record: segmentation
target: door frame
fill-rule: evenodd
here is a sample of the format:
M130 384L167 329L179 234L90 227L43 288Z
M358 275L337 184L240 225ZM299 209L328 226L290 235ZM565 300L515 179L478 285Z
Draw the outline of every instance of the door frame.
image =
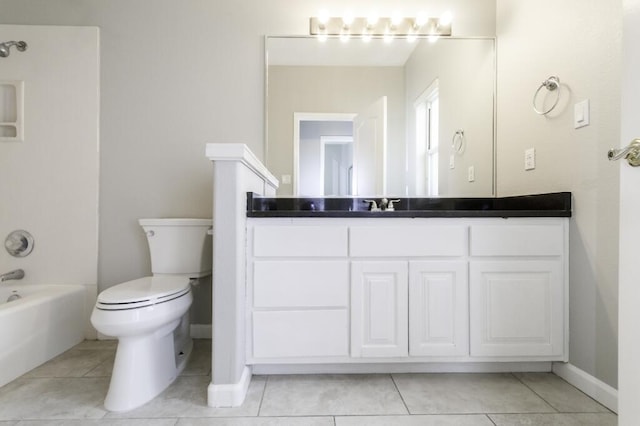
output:
M299 196L299 189L300 167L299 161L300 153L300 123L303 121L353 121L353 120L357 114L353 113L316 113L294 112L293 125L294 123L293 140L293 196Z

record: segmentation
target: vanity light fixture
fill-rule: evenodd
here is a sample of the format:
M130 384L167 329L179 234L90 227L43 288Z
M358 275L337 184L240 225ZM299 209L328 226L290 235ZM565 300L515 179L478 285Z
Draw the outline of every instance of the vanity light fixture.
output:
M440 18L428 17L424 14L420 14L416 17L403 17L399 16L389 17L353 17L349 16L341 17L329 17L324 15L310 18L310 35L321 36L343 36L347 34L351 37L384 37L410 36L416 38L420 36L452 36L452 19L450 13L445 13Z

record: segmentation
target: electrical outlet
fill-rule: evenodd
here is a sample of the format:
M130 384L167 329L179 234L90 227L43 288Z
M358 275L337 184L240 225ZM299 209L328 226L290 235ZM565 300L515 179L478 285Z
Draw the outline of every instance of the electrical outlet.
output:
M291 184L291 175L282 175L281 178L282 184Z
M474 182L475 180L475 173L474 166L469 166L468 171L468 181L470 182Z
M450 155L449 167L450 169L454 169L455 167L455 155L453 154Z
M527 170L531 170L535 169L536 165L535 164L535 151L534 147L529 149L525 150L524 157L524 169Z

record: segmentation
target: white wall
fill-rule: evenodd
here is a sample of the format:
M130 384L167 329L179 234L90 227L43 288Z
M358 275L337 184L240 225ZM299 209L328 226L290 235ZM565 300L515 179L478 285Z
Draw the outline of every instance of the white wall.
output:
M499 196L557 191L571 191L573 195L573 216L570 233L570 363L614 387L617 382L617 263L618 255L619 167L606 159L607 149L619 145L620 81L620 46L622 15L620 1L606 2L575 0L556 1L550 0L521 1L497 0L498 78L497 188ZM545 117L534 114L532 108L532 97L539 84L550 75L558 75L562 84L560 105ZM591 100L591 126L575 130L573 126L573 104L585 99ZM524 149L536 148L536 170L524 171Z
M204 156L205 142L246 142L259 158L263 159L264 107L264 35L308 34L308 18L323 8L340 15L348 6L357 14L367 14L372 3L362 0L319 0L309 1L271 0L1 0L0 23L68 25L95 25L101 27L101 116L99 285L103 289L119 282L148 274L150 267L145 238L137 223L139 217L185 216L211 217L211 166ZM407 0L402 2L402 12L408 15L427 10L437 15L446 10L454 12L454 35L493 35L495 30L495 0L475 0L472 5L466 0ZM399 7L396 0L383 0L375 4L380 14L389 15Z
M24 85L24 137L22 141L0 141L0 237L2 241L12 230L23 229L32 234L35 242L33 252L25 258L11 257L4 249L0 250L0 274L19 267L25 270L24 284L79 284L88 286L91 294L95 294L97 281L98 181L99 53L99 35L98 28L25 26L0 25L0 40L26 40L28 45L26 52L19 52L13 47L9 56L0 60L0 80L21 80Z

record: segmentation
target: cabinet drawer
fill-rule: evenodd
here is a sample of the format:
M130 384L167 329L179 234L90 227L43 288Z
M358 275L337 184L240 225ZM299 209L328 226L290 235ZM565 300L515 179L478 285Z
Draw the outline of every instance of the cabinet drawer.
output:
M253 269L253 307L271 308L276 307L348 307L349 283L349 263L345 261L320 261L255 261Z
M470 255L475 256L558 256L564 253L564 228L560 222L553 224L522 224L480 225L472 226L470 236Z
M347 226L298 226L292 225L290 226L256 226L253 231L253 246L254 256L259 257L275 256L302 257L310 256L317 257L338 257L347 255Z
M356 226L350 227L349 235L350 249L350 255L363 257L368 256L382 256L386 257L393 256L413 257L420 256L462 256L466 254L467 226L430 226L382 226L372 227Z
M348 315L346 309L333 310L289 311L259 311L253 313L253 355L257 358L317 357L338 356L348 356Z

